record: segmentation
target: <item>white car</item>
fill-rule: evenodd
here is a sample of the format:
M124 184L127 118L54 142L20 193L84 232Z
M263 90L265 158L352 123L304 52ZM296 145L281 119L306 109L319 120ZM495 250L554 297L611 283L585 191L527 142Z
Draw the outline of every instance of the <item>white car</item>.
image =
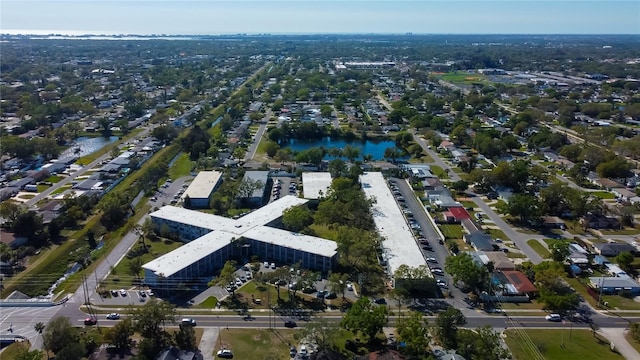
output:
M127 291L124 289L120 289L119 291L120 295L124 297L125 296L127 296Z
M351 283L347 283L346 286L348 291L353 291L353 284Z
M110 320L116 320L120 319L120 314L116 313L111 313L106 316L106 318Z
M546 315L545 318L547 321L558 322L562 321L562 319L560 314L548 314L550 315Z
M233 354L231 350L227 349L222 349L217 352L217 356L221 358L233 358Z
M427 260L425 261L433 263L437 263L437 260L436 259L432 257L429 257L425 259Z

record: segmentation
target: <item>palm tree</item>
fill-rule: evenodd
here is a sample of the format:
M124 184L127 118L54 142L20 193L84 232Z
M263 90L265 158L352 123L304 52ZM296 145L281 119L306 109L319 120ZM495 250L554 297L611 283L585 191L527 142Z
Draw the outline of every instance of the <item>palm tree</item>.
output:
M42 336L42 333L45 327L45 324L41 322L37 322L34 326L34 330L41 336Z

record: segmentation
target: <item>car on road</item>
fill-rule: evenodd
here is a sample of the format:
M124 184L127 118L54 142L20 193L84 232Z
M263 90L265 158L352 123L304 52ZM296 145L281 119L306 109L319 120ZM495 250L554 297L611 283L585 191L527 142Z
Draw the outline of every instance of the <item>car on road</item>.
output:
M126 297L127 295L127 291L124 289L120 289L119 292L121 296Z
M374 303L379 304L386 304L386 299L384 298L378 298L374 300Z
M293 328L297 327L297 323L296 325L295 321L291 320L288 320L284 322L284 326L288 328Z
M546 315L545 318L547 321L558 322L562 321L562 319L560 314L548 314L550 315Z
M227 349L222 349L217 352L217 357L222 358L233 358L233 354L231 350Z
M84 325L90 326L98 324L97 323L97 319L94 317L88 317L84 319Z
M106 318L110 320L116 320L120 319L120 314L116 313L111 313L106 316Z
M196 326L197 324L195 319L189 318L183 318L181 321L182 324L185 325Z

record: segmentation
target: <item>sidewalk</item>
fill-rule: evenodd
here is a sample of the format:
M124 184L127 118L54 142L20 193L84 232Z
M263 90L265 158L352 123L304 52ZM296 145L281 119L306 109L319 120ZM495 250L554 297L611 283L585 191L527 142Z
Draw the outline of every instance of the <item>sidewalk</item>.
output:
M625 335L625 329L619 328L602 328L598 331L615 345L616 352L618 352L628 360L640 359L640 353L626 340Z
M209 327L205 328L198 347L203 357L203 360L214 360L214 356L213 353L218 340L219 334L219 327Z

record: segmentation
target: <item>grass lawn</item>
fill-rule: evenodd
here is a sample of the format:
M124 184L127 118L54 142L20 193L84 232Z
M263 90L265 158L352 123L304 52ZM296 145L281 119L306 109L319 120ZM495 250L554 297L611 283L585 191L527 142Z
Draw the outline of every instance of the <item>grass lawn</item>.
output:
M561 330L556 330L546 329L544 330L526 330L527 336L543 357L547 360L595 360L606 359L611 360L620 359L624 359L621 355L614 353L610 350L608 340L598 335L594 336L590 330L581 330L573 329L570 334L569 329ZM505 340L511 351L515 360L526 360L534 358L536 353L515 330L507 330Z
M51 193L51 195L55 195L60 194L69 189L72 187L72 184L68 184L68 185L63 186L55 190Z
M640 343L639 343L633 339L633 338L629 333L625 333L625 337L629 344L634 348L640 353Z
M268 139L266 136L264 136L261 138L256 150L256 154L266 154L266 147L269 140Z
M543 304L535 302L532 302L528 303L502 303L500 307L506 310L507 309L511 309L532 310L542 310Z
M113 287L120 287L124 285L131 286L133 278L129 272L129 264L132 260L125 256L115 267L111 274L104 283L110 289ZM166 242L162 240L155 241L145 240L148 248L148 252L140 256L142 263L146 263L156 258L176 249L184 244L177 241ZM136 249L141 245L135 244L132 250Z
M621 230L598 230L602 233L603 237L605 237L609 235L633 235L640 234L640 229L630 228L625 228Z
M440 227L440 229L447 239L461 239L463 238L462 229L461 225L457 224L442 224L438 226Z
M63 179L64 177L56 175L52 175L50 176L43 181L47 182L56 183Z
M221 328L220 333L219 340L215 347L214 354L221 348L226 348L232 350L235 359L289 359L289 349L291 345L297 345L297 341L293 338L297 330L285 329L228 329Z
M444 171L444 169L436 165L432 165L431 167L430 165L431 172L439 178L442 179L447 179L449 178L448 174Z
M216 306L218 302L218 300L217 298L213 296L209 296L206 300L200 304L196 306L200 308L214 309Z
M453 83L457 83L470 84L474 83L485 82L486 78L484 75L472 73L453 71L455 72L450 72L439 75L437 75L445 81Z
M25 342L21 343L14 343L7 346L0 354L0 359L14 359L18 358L18 354L23 350L29 350L30 346L30 342ZM44 351L43 350L42 356L43 355L41 359L48 359Z
M37 192L39 192L39 193L44 191L50 187L49 185L39 184L41 185L37 185Z
M185 153L182 153L169 170L169 176L173 181L181 177L189 175L190 171L191 171L193 166L193 161L189 160L189 155Z
M504 241L509 241L510 239L506 236L502 230L493 228L488 228L487 230L490 235L495 239L499 239L498 238Z
M535 239L527 240L527 244L539 254L542 258L547 259L551 258L551 254L539 241Z
M468 207L475 208L476 206L475 202L471 201L459 201L466 209Z
M338 233L337 235L337 230L333 230L328 227L329 226L317 224L313 224L309 226L316 234L319 237L326 239L334 240L337 239Z
M615 195L613 193L606 191L598 191L594 192L591 192L588 194L593 195L602 199L615 199Z

